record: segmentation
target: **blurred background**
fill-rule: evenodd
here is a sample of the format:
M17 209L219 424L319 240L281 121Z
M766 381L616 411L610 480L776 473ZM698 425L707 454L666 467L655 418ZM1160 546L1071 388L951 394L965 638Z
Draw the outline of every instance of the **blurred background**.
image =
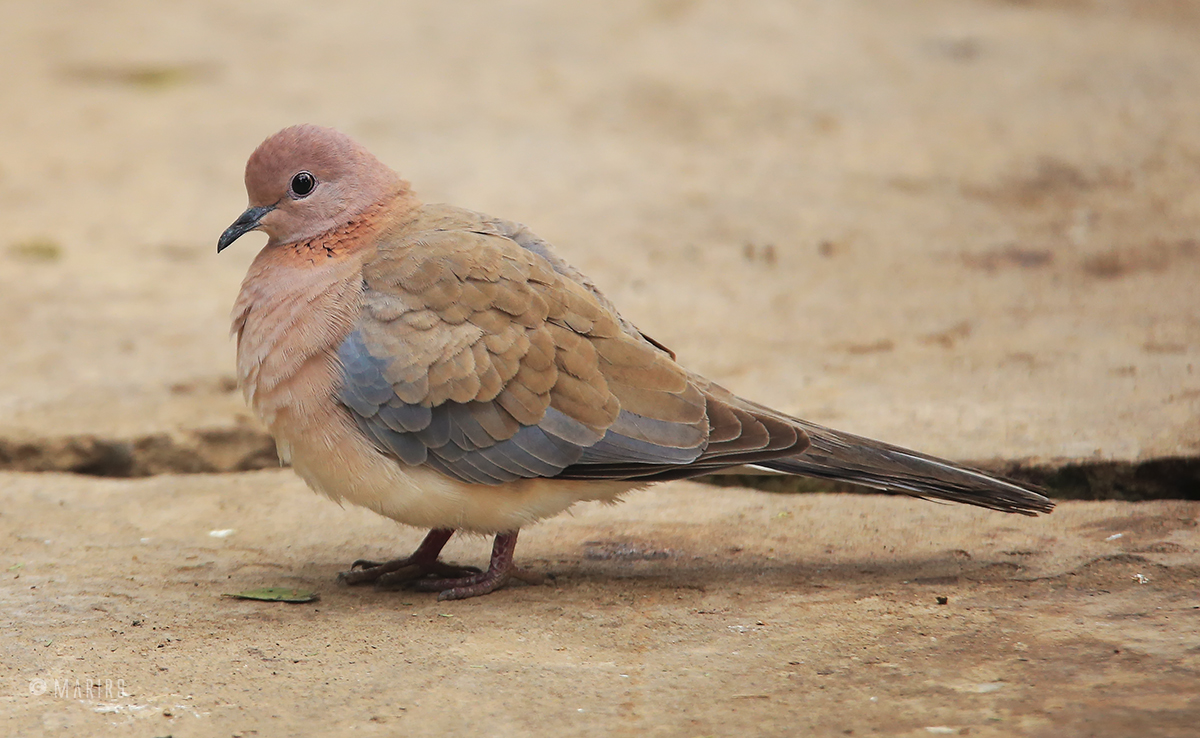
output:
M0 657L0 735L581 735L1196 736L1200 671L1200 502L1065 502L1050 516L1030 518L880 495L771 495L671 481L614 506L586 505L522 531L518 563L547 580L461 603L335 584L335 575L358 557L385 560L414 549L424 532L314 495L288 470L240 474L171 474L271 468L275 450L236 391L228 312L263 235L251 234L217 257L216 238L246 207L242 168L252 149L280 127L307 121L349 132L410 180L420 195L527 223L684 363L745 396L838 428L1051 482L1055 496L1200 497L1200 8L1195 0L658 0L558 1L8 0L0 3ZM321 594L321 601L292 606L221 597L268 586ZM456 535L446 560L484 565L491 543ZM122 694L78 692L95 683L119 686Z
M597 4L542 2L71 2L5 3L0 44L0 460L9 468L59 468L117 474L245 468L269 463L270 449L234 390L227 312L262 236L250 236L217 258L215 238L244 208L243 162L259 141L285 125L309 121L346 130L411 181L420 195L527 223L595 281L644 330L675 350L683 363L752 398L813 420L962 460L1051 465L1195 459L1200 447L1200 4L1167 0L936 0L909 3L664 0Z

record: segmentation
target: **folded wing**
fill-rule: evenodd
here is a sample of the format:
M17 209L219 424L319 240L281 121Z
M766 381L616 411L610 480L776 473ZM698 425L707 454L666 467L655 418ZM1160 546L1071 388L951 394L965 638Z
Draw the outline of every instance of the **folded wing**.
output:
M543 255L487 228L464 229L443 216L434 226L386 243L364 269L364 304L359 321L338 349L344 376L339 398L380 449L408 465L427 465L459 480L489 485L533 477L616 479L690 476L767 454L802 451L807 442L803 431L769 411L764 413L683 370L665 350L625 328L617 315L593 289L561 272Z
M377 447L406 465L425 465L460 481L492 485L525 478L657 481L693 477L744 463L778 471L847 481L885 490L1028 514L1050 511L1052 502L1022 486L919 453L808 423L743 399L677 365L672 354L624 320L594 286L523 227L454 208L435 206L410 230L388 237L364 268L363 312L338 350L344 374L339 398Z

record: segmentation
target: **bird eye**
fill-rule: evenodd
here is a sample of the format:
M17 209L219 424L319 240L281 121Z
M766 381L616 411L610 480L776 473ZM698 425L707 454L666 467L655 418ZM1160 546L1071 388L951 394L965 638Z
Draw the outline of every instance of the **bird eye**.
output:
M291 193L297 198L303 198L309 195L315 189L317 182L314 176L309 171L301 171L293 176L290 183Z

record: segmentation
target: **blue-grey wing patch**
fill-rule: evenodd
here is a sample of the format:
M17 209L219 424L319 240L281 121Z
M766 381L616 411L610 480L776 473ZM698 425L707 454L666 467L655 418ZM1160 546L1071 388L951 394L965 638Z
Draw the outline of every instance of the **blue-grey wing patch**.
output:
M522 427L497 402L447 402L432 408L399 400L383 375L388 363L369 354L357 330L352 332L339 347L338 355L343 367L343 380L338 397L354 416L360 428L383 450L408 465L427 465L459 480L484 484L497 484L522 478L552 477L579 460L587 444L594 443L600 436L552 407L547 409L540 424Z
M426 465L456 479L481 484L497 484L522 478L559 476L566 468L582 464L680 465L692 462L703 453L705 436L693 426L658 420L622 410L613 425L602 435L549 406L536 425L521 425L497 402L446 402L433 408L400 400L384 376L388 362L371 355L358 331L352 331L339 347L338 354L344 372L338 398L351 411L360 428L382 450L408 465Z
M364 433L382 451L406 465L423 465L464 482L495 485L524 478L644 479L657 475L689 476L688 469L706 469L790 447L799 451L806 442L790 423L741 401L688 373L627 325L595 289L525 231L501 233L455 229L462 211L435 208L421 216L430 222L395 242L381 244L377 255L363 267L364 297L360 321L337 348L342 371L338 397Z

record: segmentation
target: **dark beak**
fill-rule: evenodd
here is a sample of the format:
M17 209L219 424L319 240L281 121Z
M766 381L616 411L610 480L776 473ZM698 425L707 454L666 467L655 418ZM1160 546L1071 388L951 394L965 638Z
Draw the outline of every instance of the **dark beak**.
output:
M244 234L257 228L265 215L274 209L274 205L266 207L250 207L229 227L223 232L218 241L217 248L218 254Z

